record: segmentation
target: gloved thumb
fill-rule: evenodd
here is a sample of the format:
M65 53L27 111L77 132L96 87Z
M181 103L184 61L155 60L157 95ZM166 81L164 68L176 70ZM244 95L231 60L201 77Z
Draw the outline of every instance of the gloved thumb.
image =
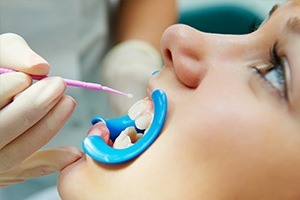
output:
M48 74L50 67L47 61L45 60L31 49L26 42L22 37L16 34L12 33L6 33L0 35L0 53L1 57L0 62L0 67L2 67L24 72L28 74L39 75L44 75Z
M16 167L5 172L0 174L0 188L6 186L25 181L25 180L53 173L61 170L67 166L71 164L77 160L82 157L83 154L78 148L69 146L60 147L53 149L44 150L38 151L29 157Z

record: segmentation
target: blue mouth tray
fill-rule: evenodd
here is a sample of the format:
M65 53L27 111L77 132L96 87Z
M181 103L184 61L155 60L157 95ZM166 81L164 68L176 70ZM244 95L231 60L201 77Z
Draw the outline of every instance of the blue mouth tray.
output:
M100 136L94 135L89 136L85 138L82 144L83 151L92 158L97 161L101 163L108 164L114 164L123 163L132 159L133 159L141 154L155 141L162 129L164 124L167 112L167 96L162 90L158 89L153 92L151 97L154 105L154 116L150 127L149 128L147 133L133 145L129 147L122 149L116 149L109 146L104 141ZM142 131L137 129L134 121L130 119L128 115L118 118L114 119L106 120L100 117L96 117L92 119L91 123L95 124L101 121L105 123L108 128L110 132L110 139L113 141L118 137L121 132L130 126L134 126L138 133Z

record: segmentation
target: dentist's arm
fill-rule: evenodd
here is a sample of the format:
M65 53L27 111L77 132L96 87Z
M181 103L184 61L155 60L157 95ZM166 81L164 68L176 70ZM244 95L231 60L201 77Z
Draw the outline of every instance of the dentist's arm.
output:
M120 0L120 8L118 18L116 25L116 38L117 42L120 42L133 39L138 39L147 42L154 47L160 52L160 39L162 34L167 27L177 22L177 17L178 13L177 8L177 0Z
M71 115L75 107L76 103L72 98L63 94L66 87L62 79L57 77L49 78L44 79L32 85L32 78L26 74L41 75L46 75L49 71L50 67L48 63L36 53L31 50L23 38L15 34L4 34L0 36L0 67L10 68L20 72L0 74L0 180L0 187L17 183L32 178L48 174L60 170L81 157L80 151L73 147L62 147L49 150L37 151L44 145L55 135Z
M121 99L110 95L110 104L117 115L124 115L133 103L145 97L147 93L146 90L151 73L155 70L161 68L163 64L160 52L160 39L163 32L167 27L177 22L177 0L121 0L120 2L117 19L114 30L116 30L115 37L116 44L107 54L104 58L101 68L101 78L107 85L127 92L133 94L133 99Z

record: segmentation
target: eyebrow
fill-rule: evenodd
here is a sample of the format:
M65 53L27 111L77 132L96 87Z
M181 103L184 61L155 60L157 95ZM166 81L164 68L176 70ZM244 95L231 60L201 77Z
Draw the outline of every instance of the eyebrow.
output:
M269 12L269 14L268 18L270 18L275 11L279 8L279 4L275 4Z
M300 34L300 19L296 17L293 17L291 18L287 21L286 26L287 30L293 33L295 33Z
M275 4L271 9L269 12L268 16L264 21L262 24L263 24L268 21L269 21L270 18L273 14L280 6L279 4Z
M292 17L294 18L290 18L287 22L285 26L286 26L287 30L291 32L300 34L300 19L296 17ZM269 12L269 14L268 18L270 18L273 14L280 6L279 4L275 4Z

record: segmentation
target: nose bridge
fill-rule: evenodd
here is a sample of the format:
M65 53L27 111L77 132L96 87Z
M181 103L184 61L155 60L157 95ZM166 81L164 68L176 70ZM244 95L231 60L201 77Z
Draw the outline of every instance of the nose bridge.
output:
M204 55L200 57L205 57L206 54L211 53L215 53L215 50L219 54L223 54L227 52L231 52L232 51L237 52L237 48L244 44L241 43L246 40L240 39L248 35L231 35L208 33L202 32L190 27L185 25L178 24L170 27L164 32L162 39L162 53L167 49L174 51L183 51L191 53L193 52L197 52L197 54Z
M236 58L240 58L241 54L243 54L245 49L246 45L244 37L247 37L244 35L234 35L214 34L207 34L206 37L207 40L210 41L209 43L207 56L210 58L213 58L213 60L221 59L222 60L228 60L229 58L234 60Z
M208 70L213 66L218 67L223 62L228 64L242 53L243 40L243 36L214 34L201 32L185 25L175 25L167 29L162 38L162 53L163 53L166 65L173 66L176 74L181 81L182 82L190 87L197 87L198 85L205 76Z

